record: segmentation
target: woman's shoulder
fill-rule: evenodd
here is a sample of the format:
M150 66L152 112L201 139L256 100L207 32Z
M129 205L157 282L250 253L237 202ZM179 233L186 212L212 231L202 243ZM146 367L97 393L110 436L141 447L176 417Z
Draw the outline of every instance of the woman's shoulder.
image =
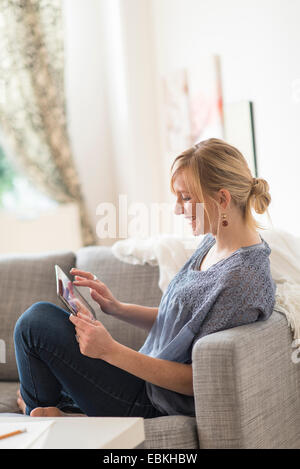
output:
M263 275L270 275L270 256L271 250L267 242L262 238L262 242L258 244L244 247L240 248L238 251L239 256L237 256L237 266L240 271L243 274L248 272L259 273Z
M239 249L236 256L232 257L231 262L228 263L225 275L225 283L227 287L229 286L242 288L244 286L250 286L255 289L257 286L259 291L262 291L260 287L270 288L275 292L276 286L271 274L271 269L269 256L271 251L269 246L263 239L261 245L254 245Z
M272 312L275 300L276 286L271 274L268 249L262 245L259 249L241 250L237 255L232 257L232 262L227 264L227 272L223 272L222 285L221 291L217 302L228 308L233 308L233 302L239 311L258 309L261 313L261 317L267 318Z

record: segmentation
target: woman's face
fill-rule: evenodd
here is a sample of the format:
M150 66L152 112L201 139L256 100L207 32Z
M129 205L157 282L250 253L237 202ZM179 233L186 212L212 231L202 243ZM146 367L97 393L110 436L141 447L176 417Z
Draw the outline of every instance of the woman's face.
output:
M200 235L212 232L213 228L210 224L206 211L204 209L204 202L197 202L193 196L188 192L182 172L179 172L175 179L173 183L173 187L177 198L174 210L175 214L179 215L183 214L188 221L191 225L193 233L193 235ZM213 216L213 205L206 200L205 205L206 210L208 210L211 220L215 219L215 216Z

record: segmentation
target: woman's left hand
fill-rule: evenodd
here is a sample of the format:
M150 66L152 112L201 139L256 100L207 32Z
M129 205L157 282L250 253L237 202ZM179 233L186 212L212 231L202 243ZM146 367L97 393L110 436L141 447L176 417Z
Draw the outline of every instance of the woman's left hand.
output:
M77 299L76 304L78 307L79 311L76 316L71 313L69 319L75 325L76 337L79 344L80 351L82 354L91 358L103 359L104 360L111 355L114 348L117 343L112 337L100 321L91 319L85 314L84 307Z

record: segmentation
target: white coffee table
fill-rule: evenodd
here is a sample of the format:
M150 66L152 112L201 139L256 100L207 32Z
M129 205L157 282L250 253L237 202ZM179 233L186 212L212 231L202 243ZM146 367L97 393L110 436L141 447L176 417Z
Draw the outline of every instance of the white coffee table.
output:
M0 417L0 423L9 422L33 422L49 420L55 421L53 425L47 430L35 441L31 447L33 449L131 449L136 447L142 443L145 439L144 430L144 418L126 417L72 417L46 418L19 416L17 417Z

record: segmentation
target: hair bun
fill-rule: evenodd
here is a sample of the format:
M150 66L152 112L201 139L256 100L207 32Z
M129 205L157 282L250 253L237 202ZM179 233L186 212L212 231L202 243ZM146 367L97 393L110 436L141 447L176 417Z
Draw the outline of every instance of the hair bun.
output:
M250 195L254 197L254 201L253 205L256 212L260 214L264 213L269 205L271 201L271 197L269 191L269 185L267 181L265 179L261 178L253 178L252 182L252 186L251 190Z

